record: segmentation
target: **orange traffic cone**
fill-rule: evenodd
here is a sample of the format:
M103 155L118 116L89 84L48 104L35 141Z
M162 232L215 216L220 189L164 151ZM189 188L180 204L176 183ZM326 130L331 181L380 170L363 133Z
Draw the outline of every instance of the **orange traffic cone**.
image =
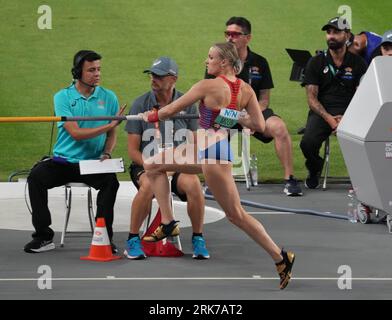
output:
M164 239L156 242L149 242L142 240L143 251L148 256L172 257L180 257L185 254L180 250L172 243L166 239ZM142 237L143 240L145 235L148 235L155 231L156 228L160 225L161 221L161 213L159 208L158 211L154 219L151 224L147 229L145 233Z
M111 244L110 243L105 223L105 219L102 217L97 219L96 227L95 227L89 254L88 256L80 257L81 260L101 261L103 262L121 259L121 256L116 256L112 254Z

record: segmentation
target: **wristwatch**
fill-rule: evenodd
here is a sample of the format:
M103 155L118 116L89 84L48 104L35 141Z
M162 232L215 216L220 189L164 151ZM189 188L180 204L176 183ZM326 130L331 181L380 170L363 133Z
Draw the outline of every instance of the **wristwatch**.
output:
M109 157L110 160L112 158L111 153L107 152L103 152L105 153L102 153L102 155L105 155Z

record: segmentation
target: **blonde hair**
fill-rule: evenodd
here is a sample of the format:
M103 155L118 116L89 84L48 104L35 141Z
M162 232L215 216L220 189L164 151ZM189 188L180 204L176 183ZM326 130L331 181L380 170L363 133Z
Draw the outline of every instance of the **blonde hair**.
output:
M217 50L221 58L224 59L228 60L232 67L233 67L235 74L239 74L242 70L243 64L239 57L237 49L233 43L229 42L224 42L220 43L214 43L213 48Z

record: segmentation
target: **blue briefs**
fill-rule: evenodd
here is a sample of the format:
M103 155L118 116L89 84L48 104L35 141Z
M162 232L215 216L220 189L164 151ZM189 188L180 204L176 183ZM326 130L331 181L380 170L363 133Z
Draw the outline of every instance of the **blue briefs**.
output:
M228 139L223 139L205 149L198 152L199 160L208 159L224 160L232 162L234 158L234 156L229 143Z

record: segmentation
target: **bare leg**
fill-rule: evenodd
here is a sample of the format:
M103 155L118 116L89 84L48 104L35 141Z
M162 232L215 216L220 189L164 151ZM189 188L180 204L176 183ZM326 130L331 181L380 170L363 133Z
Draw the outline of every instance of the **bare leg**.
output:
M168 181L166 175L166 171L175 171L193 174L203 172L208 185L214 195L216 200L224 210L229 220L244 231L257 243L268 252L275 262L280 278L280 288L284 289L290 280L291 276L291 271L295 257L292 252L285 252L278 247L268 234L261 223L248 214L242 207L240 201L239 194L231 174L232 165L223 163L195 165L186 165L177 163L172 161L171 164L157 164L152 161L147 161L144 166L146 169L155 195L161 208L165 210L162 214L162 223L167 224L174 219L170 207ZM164 226L160 227L150 236L148 241L155 241L158 239L162 239L173 231L162 231ZM172 230L178 235L178 225ZM195 154L192 154L192 158L190 163L194 163Z
M191 221L192 227L194 233L202 233L204 218L205 201L201 187L199 179L197 175L180 174L177 181L177 188L180 193L186 194L187 198L187 211Z
M289 134L286 126L282 119L273 115L272 117L268 118L266 122L266 129L264 135L274 138L275 148L278 157L284 170L284 178L289 180L289 176L293 174L292 142Z
M222 208L230 221L246 233L256 242L267 251L275 262L280 262L283 258L281 254L280 255L281 250L270 237L260 222L251 216L242 208L238 192L231 174L231 164L208 164L202 166L203 171L206 181L216 200Z
M135 234L139 233L140 228L146 218L151 211L151 207L153 196L153 191L152 193L149 180L146 174L143 173L139 178L139 183L140 187L137 193L132 202L131 209L130 232L131 233Z
M192 174L197 174L202 172L201 165L193 164L186 164L189 163L195 163L194 154L192 151L182 155L177 153L175 157L173 155L173 149L169 149L157 155L146 160L144 165L148 177L150 181L151 188L159 204L161 211L163 224L167 224L175 219L173 217L170 199L170 190L167 176L167 172L180 172Z
M150 181L154 195L158 202L162 216L162 220L161 220L163 224L167 224L175 219L172 213L169 183L166 171L154 170L148 170L147 175Z

